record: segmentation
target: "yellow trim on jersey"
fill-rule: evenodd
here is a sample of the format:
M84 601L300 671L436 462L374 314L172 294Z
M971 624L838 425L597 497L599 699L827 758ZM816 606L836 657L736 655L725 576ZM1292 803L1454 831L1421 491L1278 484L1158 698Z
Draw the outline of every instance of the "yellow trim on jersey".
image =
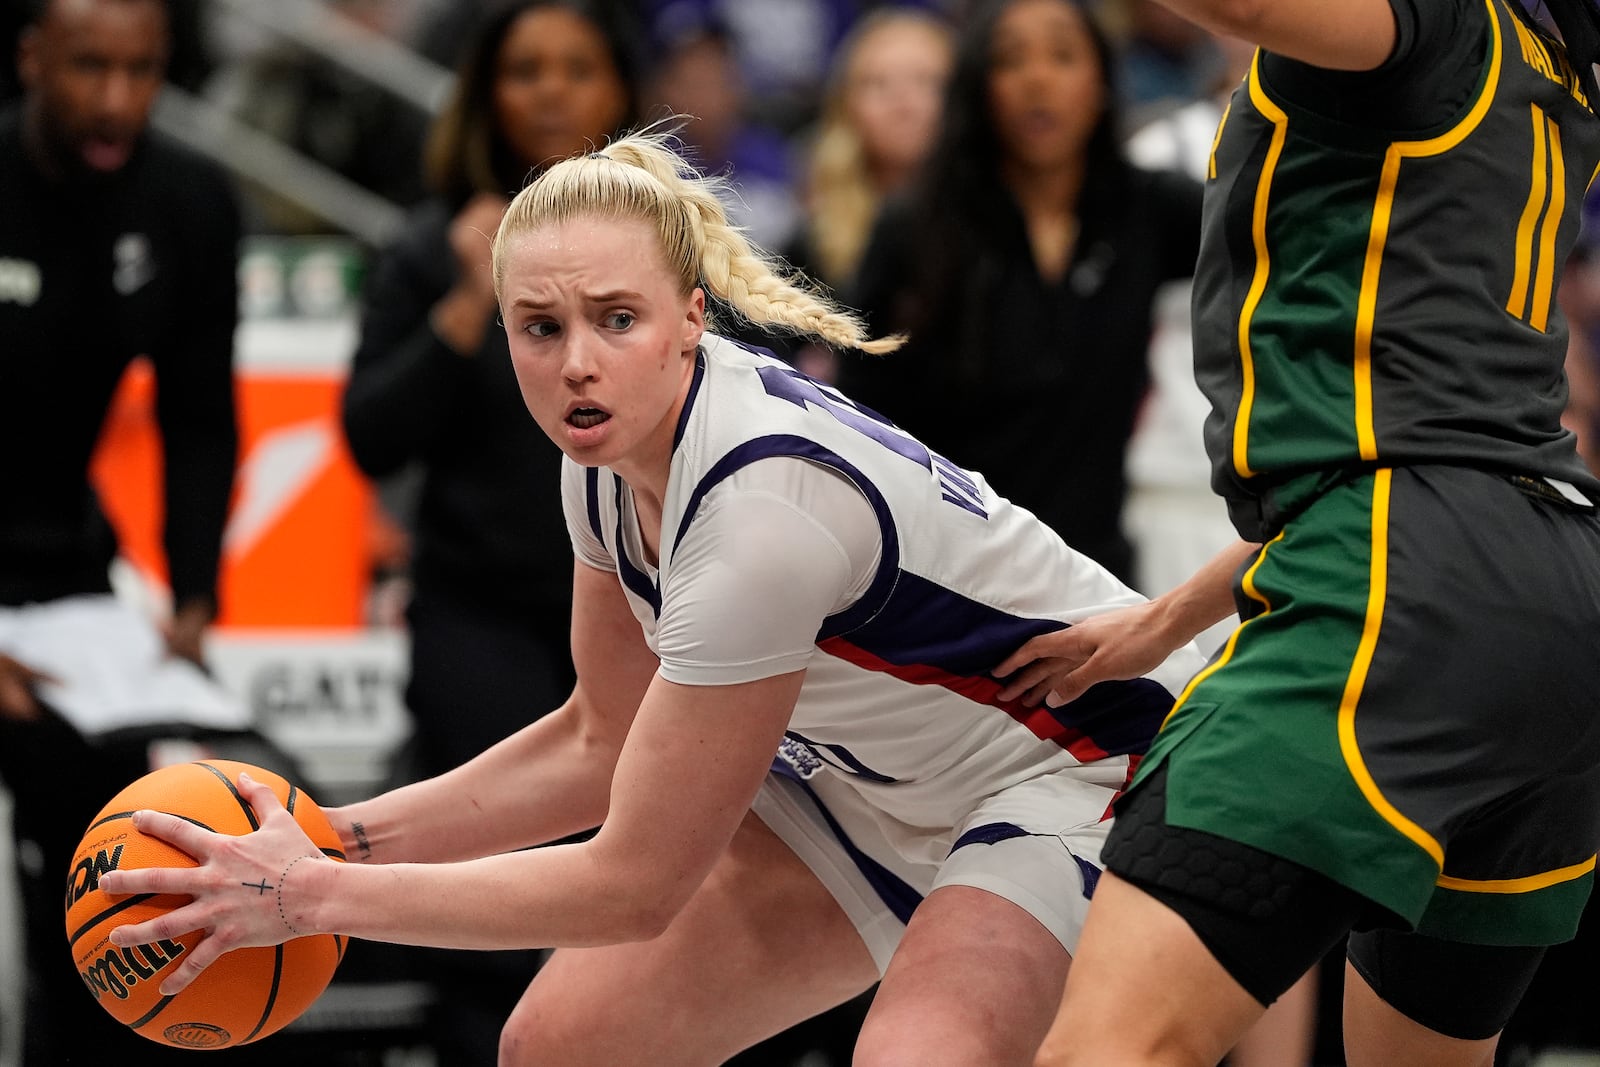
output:
M1442 871L1444 857L1443 849L1432 835L1404 815L1385 797L1365 764L1356 736L1355 716L1381 630L1387 590L1387 533L1392 470L1385 467L1374 472L1371 512L1371 555L1368 604L1362 633L1340 705L1337 726L1341 751L1350 774L1368 803L1386 822L1429 854Z
M1542 41L1528 29L1519 18L1513 17L1511 21L1519 40L1522 59L1531 67L1555 81L1556 62Z
M1207 180L1215 180L1217 176L1216 152L1231 112L1232 97L1231 96L1220 117L1214 136L1208 159Z
M1515 261L1512 290L1505 309L1515 317L1521 319L1526 311L1529 279L1531 270L1533 230L1547 193L1546 130L1546 118L1537 104L1531 104L1533 155L1529 195L1517 227Z
M1535 875L1511 879L1477 880L1441 875L1435 883L1441 888L1465 892L1496 894L1518 894L1536 891L1555 885L1574 880L1587 874L1596 867L1596 856L1580 863Z
M1221 653L1215 661L1197 673L1177 697L1172 708L1162 723L1162 729L1202 681L1219 669L1232 658L1240 634L1244 627L1272 610L1270 602L1259 591L1254 583L1254 576L1265 561L1268 549L1283 539L1286 531L1280 531L1278 535L1262 546L1255 561L1241 578L1241 586L1244 593L1253 600L1263 605L1263 611L1235 627Z
M1248 79L1249 92L1253 106L1273 125L1273 133L1258 179L1252 214L1252 238L1256 258L1255 273L1239 317L1238 340L1241 363L1241 397L1233 428L1232 457L1235 472L1243 479L1255 474L1248 464L1248 432L1255 392L1255 370L1250 338L1250 329L1253 316L1265 292L1271 264L1266 235L1268 196L1276 166L1281 155L1287 134L1287 115L1268 98L1260 83L1260 50L1258 49L1252 63Z
M1533 306L1529 324L1541 332L1546 330L1550 306L1556 282L1554 264L1555 242L1565 208L1565 164L1562 152L1559 126L1546 116L1551 173L1550 180L1550 198L1541 232L1537 273L1535 277Z
M1392 143L1386 154L1373 211L1357 309L1353 378L1357 440L1363 460L1378 459L1372 404L1371 351L1379 279L1401 161L1405 159L1439 155L1459 145L1486 116L1498 86L1502 62L1503 40L1494 0L1485 0L1491 27L1491 53L1489 70L1479 97L1457 125L1432 139Z
M1536 103L1530 106L1534 150L1529 195L1518 224L1512 288L1506 306L1507 312L1542 332L1547 328L1550 308L1556 282L1555 246L1565 207L1566 166L1561 144L1560 128ZM1542 210L1543 221L1539 228L1537 261L1534 255L1534 228ZM1531 309L1529 303L1531 278Z

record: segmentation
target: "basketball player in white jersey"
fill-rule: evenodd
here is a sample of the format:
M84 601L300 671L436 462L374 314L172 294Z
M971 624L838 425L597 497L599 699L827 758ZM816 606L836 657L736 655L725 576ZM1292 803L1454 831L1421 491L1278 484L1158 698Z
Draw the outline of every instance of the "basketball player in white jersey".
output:
M885 421L780 362L706 331L706 289L746 316L843 346L885 352L898 341L867 341L857 320L774 272L726 221L713 183L692 174L661 138L639 134L551 168L513 202L495 239L493 268L516 373L529 411L568 457L562 489L576 557L573 647L579 682L565 706L455 771L334 812L351 864L322 859L266 790L245 780L240 789L264 816L260 833L223 839L168 815L142 813L137 824L204 861L198 869L111 873L111 891L190 893L195 903L115 934L118 945L204 928L209 933L162 988L173 993L225 950L319 932L446 947L557 946L502 1032L502 1063L717 1065L739 1050L881 983L858 1044L857 1063L1028 1064L1049 1026L1096 878L1110 804L1200 656L1188 645L1146 677L1103 685L1053 712L1002 700L991 669L1028 638L1141 599L1034 519ZM513 852L599 824L591 841Z

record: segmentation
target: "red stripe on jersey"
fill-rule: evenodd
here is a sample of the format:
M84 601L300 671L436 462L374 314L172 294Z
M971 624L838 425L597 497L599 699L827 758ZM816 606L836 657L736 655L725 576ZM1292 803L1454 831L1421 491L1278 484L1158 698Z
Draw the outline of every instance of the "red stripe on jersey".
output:
M1128 766L1123 783L1118 789L1108 804L1099 821L1103 821L1112 818L1115 803L1130 787L1140 764L1144 758L1142 753L1131 753L1128 758Z
M886 674L913 685L935 685L975 702L1002 710L1040 739L1053 741L1084 764L1106 758L1109 754L1082 732L1064 723L1056 716L1066 709L1030 708L1015 700L1003 701L997 697L1002 687L998 681L988 677L959 675L925 664L894 664L840 637L831 637L817 643L818 649L863 669Z

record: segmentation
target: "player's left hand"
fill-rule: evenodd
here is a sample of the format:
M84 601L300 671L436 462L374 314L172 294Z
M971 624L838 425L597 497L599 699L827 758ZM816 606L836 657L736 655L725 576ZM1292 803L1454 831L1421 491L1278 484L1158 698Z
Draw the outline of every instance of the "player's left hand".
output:
M1073 701L1098 682L1136 678L1155 670L1183 641L1174 641L1158 623L1159 608L1151 603L1140 603L1082 620L1066 628L1032 638L994 669L993 675L1005 681L998 698L1007 701L1020 699L1025 706L1037 706L1041 701L1053 709Z
M206 934L159 987L165 997L181 992L211 963L232 949L276 945L296 937L320 932L311 925L311 904L334 863L324 856L268 787L241 772L238 790L256 812L260 829L240 837L215 833L174 815L148 810L134 812L134 828L171 844L198 860L198 867L119 869L100 876L100 889L119 896L150 893L189 896L191 900L152 920L117 927L109 937L116 947L145 944L199 930Z

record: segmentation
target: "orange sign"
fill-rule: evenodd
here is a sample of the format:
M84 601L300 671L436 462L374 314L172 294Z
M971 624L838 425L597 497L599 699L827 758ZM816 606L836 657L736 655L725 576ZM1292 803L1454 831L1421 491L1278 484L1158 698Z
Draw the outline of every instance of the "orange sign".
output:
M240 465L225 539L220 587L222 627L355 627L363 625L370 577L374 505L372 489L348 456L338 418L343 368L298 368L253 374L246 365L239 374ZM155 379L151 367L142 359L129 367L109 412L91 471L106 511L117 531L124 555L147 577L164 584L166 571L162 548L161 445L154 414Z

